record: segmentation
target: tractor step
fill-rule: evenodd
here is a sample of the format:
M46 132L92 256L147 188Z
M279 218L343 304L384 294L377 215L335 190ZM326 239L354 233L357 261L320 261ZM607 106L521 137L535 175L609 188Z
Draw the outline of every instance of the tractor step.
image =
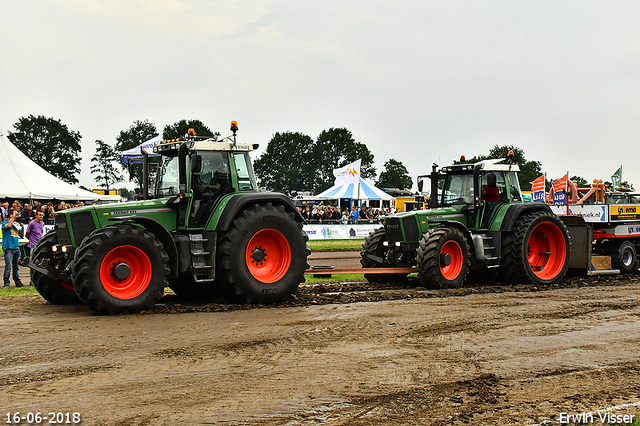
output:
M199 234L189 234L191 256L192 262L192 274L195 282L211 282L215 280L215 270L213 262L215 261L215 244L216 238L215 233L212 232L207 235Z

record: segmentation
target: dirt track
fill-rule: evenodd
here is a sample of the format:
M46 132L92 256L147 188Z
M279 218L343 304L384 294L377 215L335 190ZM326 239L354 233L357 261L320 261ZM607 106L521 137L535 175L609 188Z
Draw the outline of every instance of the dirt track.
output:
M420 424L529 425L556 418L564 411L573 414L640 401L638 349L640 345L640 274L612 278L572 279L551 288L487 286L445 291L425 291L413 280L398 288L352 283L302 287L297 298L283 306L252 308L244 306L185 302L168 295L154 311L131 316L97 317L82 306L52 306L39 297L0 298L0 324L3 346L0 356L0 399L5 412L80 412L86 424L129 425L204 424L335 425ZM615 413L640 414L639 405Z

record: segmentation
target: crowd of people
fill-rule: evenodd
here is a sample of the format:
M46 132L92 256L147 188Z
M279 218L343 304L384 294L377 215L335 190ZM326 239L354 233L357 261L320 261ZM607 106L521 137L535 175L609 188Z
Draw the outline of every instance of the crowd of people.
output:
M64 210L70 208L84 206L84 202L74 203L67 203L63 201L55 204L52 202L42 203L38 201L34 201L33 204L25 203L16 200L12 203L11 208L19 213L17 220L20 223L26 225L35 219L36 212L41 211L43 214L45 224L54 224L54 215L56 211ZM7 217L9 206L9 202L4 202L0 207L0 212L1 220L4 221Z
M51 202L43 203L34 200L33 204L25 203L16 200L9 207L9 202L5 202L0 205L0 215L2 231L2 248L4 255L5 266L3 278L5 288L9 288L11 276L16 287L24 286L19 276L19 265L28 266L32 250L37 244L44 234L44 224L54 224L54 212L84 205L84 203L73 204L62 202L55 205ZM28 240L26 244L19 244L22 237Z
M378 223L385 217L396 212L393 209L384 207L380 208L374 208L363 204L359 209L355 207L352 208L348 207L341 211L338 207L319 204L321 205L309 205L302 207L298 207L299 212L308 223L315 224L337 224L360 223Z

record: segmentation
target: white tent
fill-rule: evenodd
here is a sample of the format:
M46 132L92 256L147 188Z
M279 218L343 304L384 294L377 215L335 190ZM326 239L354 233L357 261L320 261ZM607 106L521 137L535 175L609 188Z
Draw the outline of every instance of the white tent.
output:
M369 180L364 178L360 178L360 189L357 183L349 183L341 185L335 185L318 195L319 198L333 199L378 200L394 200L395 198L379 189Z
M5 135L0 134L0 169L2 173L2 179L0 185L0 198L35 199L52 199L74 201L106 200L119 201L121 196L113 196L101 195L81 189L63 181L47 172L29 158L10 142Z
M148 153L149 157L156 157L161 155L152 152L154 146L162 141L162 136L159 135L155 137L144 142L138 146L122 152L121 160L123 164L142 164L142 158L143 156L141 150L143 147Z

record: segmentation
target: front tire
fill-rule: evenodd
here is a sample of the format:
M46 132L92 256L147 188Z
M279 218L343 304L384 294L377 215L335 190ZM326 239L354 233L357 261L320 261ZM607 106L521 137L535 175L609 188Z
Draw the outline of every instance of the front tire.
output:
M510 235L506 237L503 243L502 271L507 281L514 283L532 283L540 285L552 284L560 281L564 276L569 265L570 249L570 241L566 227L558 217L550 213L544 212L537 212L525 216L517 220Z
M385 248L383 244L386 238L385 229L383 228L378 228L369 234L362 245L360 264L364 268L392 267L385 259ZM384 283L391 282L393 283L402 281L406 279L407 274L364 274L365 279L370 283ZM366 256L371 255L383 259L384 263L379 263Z
M297 222L293 213L287 212L283 206L270 203L253 204L244 209L233 222L228 232L221 234L219 241L219 252L218 269L221 278L220 282L233 300L239 303L252 303L263 304L274 303L286 300L293 294L297 293L299 283L305 281L305 270L309 268L308 257L310 250L306 243L308 236L302 230L302 223Z
M68 283L62 282L47 276L35 270L31 270L31 281L38 292L44 299L51 303L57 305L76 304L81 301L76 294L72 283ZM53 261L56 268L61 269L65 269L62 260L53 260L52 246L58 243L56 231L52 230L45 234L38 243L34 249L31 258L31 262L38 264L45 260L49 262Z
M461 286L465 280L470 268L470 251L469 246L462 232L456 228L441 227L432 229L424 235L416 252L416 268L419 273L419 279L422 285L429 289L450 288L456 288Z
M96 313L110 315L139 312L145 309L151 309L163 297L164 287L168 286L167 276L170 271L168 264L169 258L161 242L151 233L145 229L137 226L119 224L101 228L86 237L76 251L74 259L75 266L71 275L77 296Z

